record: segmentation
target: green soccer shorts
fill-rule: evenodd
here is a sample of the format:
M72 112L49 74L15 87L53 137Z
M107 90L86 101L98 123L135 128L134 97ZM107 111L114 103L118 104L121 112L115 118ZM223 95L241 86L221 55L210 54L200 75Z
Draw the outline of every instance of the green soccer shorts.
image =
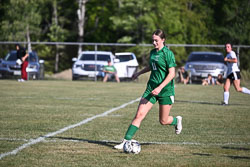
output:
M153 104L154 104L158 101L160 105L170 105L174 103L174 96L163 96L159 95L153 96L151 93L152 90L146 89L146 90L143 95L142 98L147 99L149 101Z

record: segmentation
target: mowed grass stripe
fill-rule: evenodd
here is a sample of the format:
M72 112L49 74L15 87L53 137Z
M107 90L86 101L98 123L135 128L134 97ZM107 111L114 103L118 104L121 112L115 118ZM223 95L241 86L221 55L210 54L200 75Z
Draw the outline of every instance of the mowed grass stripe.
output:
M80 126L89 122L97 118L106 116L107 115L115 111L125 107L128 105L132 104L140 100L140 98L138 98L136 99L131 101L127 103L121 105L121 106L114 108L111 109L101 114L96 115L92 117L85 119L78 123L71 125L70 125L59 130L54 132L50 133L47 134L42 137L37 138L29 142L24 144L17 148L11 151L6 153L0 154L0 159L1 159L9 155L14 155L18 153L20 151L31 145L33 145L43 141L47 138L52 137L56 135L64 132L70 129Z
M184 119L183 124L183 132L179 135L174 135L174 126L161 126L159 122L159 107L157 103L149 113L134 138L142 144L142 152L138 155L125 154L121 151L112 149L114 145L122 139L137 109L138 102L105 116L94 120L82 126L77 127L55 136L48 138L39 143L25 149L15 156L8 156L0 160L0 166L56 166L107 166L128 166L132 167L147 166L157 167L164 166L250 166L250 126L249 122L250 118L249 111L250 111L249 96L244 94L237 93L232 86L230 93L230 106L219 105L223 97L223 87L218 86L182 85L176 84L176 102L171 110L173 116L182 115ZM56 81L30 81L26 83L20 83L13 81L0 81L0 137L12 139L27 139L28 141L17 140L17 141L0 140L0 153L8 152L34 139L67 126L102 113L139 97L145 89L146 83L116 83L86 82ZM249 83L246 87L250 88Z

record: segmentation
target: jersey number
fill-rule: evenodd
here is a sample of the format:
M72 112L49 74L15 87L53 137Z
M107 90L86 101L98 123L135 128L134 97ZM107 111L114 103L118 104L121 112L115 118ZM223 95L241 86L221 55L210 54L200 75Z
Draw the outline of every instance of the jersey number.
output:
M152 66L153 70L157 70L157 68L154 62L152 62Z

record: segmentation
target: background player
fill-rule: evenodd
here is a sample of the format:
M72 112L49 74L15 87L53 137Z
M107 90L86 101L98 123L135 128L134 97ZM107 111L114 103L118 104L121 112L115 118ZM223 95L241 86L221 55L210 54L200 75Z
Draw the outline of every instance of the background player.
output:
M224 85L224 100L222 104L224 105L228 105L229 97L229 90L232 82L237 92L241 92L246 94L250 94L250 90L244 87L241 88L240 85L240 80L241 76L240 75L240 71L237 64L238 61L235 53L232 49L232 45L229 43L228 42L225 46L225 49L227 54L224 60L227 64L228 71L227 72L227 78Z

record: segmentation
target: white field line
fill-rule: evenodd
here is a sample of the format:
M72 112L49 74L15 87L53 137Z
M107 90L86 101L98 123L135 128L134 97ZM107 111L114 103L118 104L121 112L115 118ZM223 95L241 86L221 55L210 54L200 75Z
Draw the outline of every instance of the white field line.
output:
M165 142L147 141L140 141L140 144L145 145L150 145L148 144L157 145L190 145L207 146L246 146L250 145L250 143L231 143L233 142L227 143L209 143L191 142ZM48 139L41 142L43 142L47 143L54 142L56 143L61 141L62 142L80 142L103 143L117 143L117 144L121 142L122 141L106 140L94 141L90 140L90 141L82 139L67 139L59 138L57 139ZM10 138L0 138L0 140L5 141L32 141L35 139L28 139Z
M62 100L84 100L82 99L87 100L95 100L100 98L81 98L67 97L50 97L51 99ZM15 99L34 99L38 97L26 96L21 97L15 96L8 96L10 97L6 97L4 98ZM39 99L48 99L48 97L39 97Z
M0 140L5 141L27 141L25 142L29 141L31 141L26 139L12 138L0 138Z
M134 103L140 100L140 98L136 98L138 99L133 100L118 107L113 108L101 114L96 115L92 117L85 119L78 123L71 125L68 126L58 130L59 131L52 132L47 134L43 136L30 141L31 142L26 143L15 149L9 152L4 153L0 154L0 159L4 158L5 157L10 155L14 155L18 153L20 151L32 145L36 144L45 140L45 138L48 138L64 132L70 129L80 126L89 122L97 118L106 116L111 113L122 108L126 107L126 106Z
M148 144L157 145L190 145L207 146L246 146L250 145L250 143L217 143L209 143L191 142L165 142L145 141L140 141L139 143L142 145L150 145ZM66 141L71 142L80 142L101 143L117 143L117 144L121 143L121 141L107 140L94 141L90 140L91 141L86 140L76 139L50 139L52 140L47 140L44 142L55 142L62 141L62 142Z
M164 145L194 145L209 146L224 146L231 145L229 146L236 145L234 146L241 145L250 145L250 143L207 143L191 142L139 142L142 144L149 144Z

